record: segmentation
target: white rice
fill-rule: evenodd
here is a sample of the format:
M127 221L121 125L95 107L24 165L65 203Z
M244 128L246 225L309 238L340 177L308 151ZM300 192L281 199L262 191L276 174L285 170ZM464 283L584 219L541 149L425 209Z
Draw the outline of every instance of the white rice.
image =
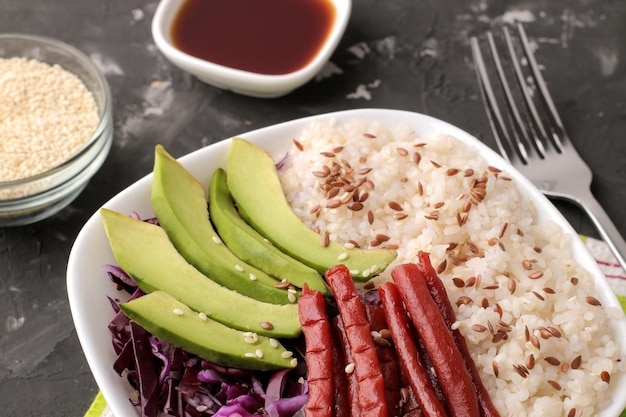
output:
M515 183L503 172L490 168L478 153L453 137L418 138L407 126L385 126L374 121L356 120L340 125L329 119L314 121L299 137L279 173L284 190L296 213L313 229L329 233L332 240L342 243L353 241L362 247L381 246L397 247L398 259L374 281L388 280L394 264L417 261L416 255L420 250L429 252L434 268L441 267L440 275L457 310L457 326L464 335L491 396L503 416L566 416L574 408L576 416L593 416L607 404L609 384L602 379L625 371L621 346L611 339L608 322L624 313L589 304L587 297L596 295L591 277L572 257L569 245L572 238L554 224L537 225L534 205L518 192ZM325 180L314 174L334 161L340 165L343 174L350 165L353 177L366 176L374 185L373 190L361 185L361 194L369 192L361 210L352 212L345 203L337 208L326 208L328 201L321 187ZM472 180L487 176L484 198L470 202ZM389 207L390 200L399 203L407 217L402 220L393 219L399 212ZM528 278L536 270L544 275L536 280ZM372 168L371 172L359 176L359 169ZM475 285L458 287L455 283L469 282ZM374 214L373 224L368 221L368 210ZM413 158L416 151L422 157L419 163ZM343 191L332 199L340 199L347 194ZM380 235L390 236L389 240L380 242ZM468 219L462 220L469 203ZM509 280L516 284L512 295ZM579 367L575 360L579 355L582 361ZM534 366L528 362L531 354L534 359ZM421 181L423 196L417 191Z

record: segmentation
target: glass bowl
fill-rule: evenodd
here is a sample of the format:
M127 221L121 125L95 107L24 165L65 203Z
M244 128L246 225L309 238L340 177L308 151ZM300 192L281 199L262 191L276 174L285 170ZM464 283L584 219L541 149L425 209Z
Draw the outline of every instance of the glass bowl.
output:
M60 41L36 35L14 33L0 34L0 58L7 59L16 57L36 60L49 65L57 65L78 77L94 97L98 113L98 121L95 129L79 151L61 163L45 171L26 178L0 182L0 227L26 225L48 218L71 203L80 193L103 163L109 153L113 136L112 103L110 89L104 76L91 60L84 54L75 48Z

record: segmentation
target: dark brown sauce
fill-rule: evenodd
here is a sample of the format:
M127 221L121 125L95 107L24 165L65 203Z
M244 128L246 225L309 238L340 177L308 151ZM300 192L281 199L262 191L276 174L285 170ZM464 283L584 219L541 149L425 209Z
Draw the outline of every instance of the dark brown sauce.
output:
M335 15L335 9L329 0L186 0L175 17L170 34L174 45L181 50L193 56L226 66L257 73L277 75L289 73L302 68L310 62L321 48L330 32Z

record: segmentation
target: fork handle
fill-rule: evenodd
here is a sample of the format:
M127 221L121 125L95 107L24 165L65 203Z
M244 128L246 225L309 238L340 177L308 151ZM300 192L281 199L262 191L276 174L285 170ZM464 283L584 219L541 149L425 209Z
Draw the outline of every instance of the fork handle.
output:
M608 215L590 191L586 190L588 192L581 192L574 201L583 209L595 226L603 240L605 241L621 266L626 272L626 242Z

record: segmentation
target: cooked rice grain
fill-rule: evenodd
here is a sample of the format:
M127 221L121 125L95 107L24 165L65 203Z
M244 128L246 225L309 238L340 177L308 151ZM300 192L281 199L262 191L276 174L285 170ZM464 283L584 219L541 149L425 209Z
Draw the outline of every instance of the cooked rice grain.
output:
M374 121L354 120L340 125L331 119L315 121L296 138L289 156L279 174L287 197L295 211L311 229L318 230L331 240L366 247L397 247L398 260L374 281L388 280L394 264L416 261L418 250L430 252L433 266L438 268L457 313L457 326L464 335L485 383L502 415L529 416L565 416L575 407L577 416L591 416L604 407L608 397L608 378L625 371L621 347L610 338L608 322L624 313L611 311L586 301L596 293L590 275L571 257L570 242L574 237L567 235L555 224L537 225L534 205L517 191L515 182L498 167L489 167L478 153L453 137L418 138L407 126L385 126ZM349 208L356 200L362 205L357 211Z

